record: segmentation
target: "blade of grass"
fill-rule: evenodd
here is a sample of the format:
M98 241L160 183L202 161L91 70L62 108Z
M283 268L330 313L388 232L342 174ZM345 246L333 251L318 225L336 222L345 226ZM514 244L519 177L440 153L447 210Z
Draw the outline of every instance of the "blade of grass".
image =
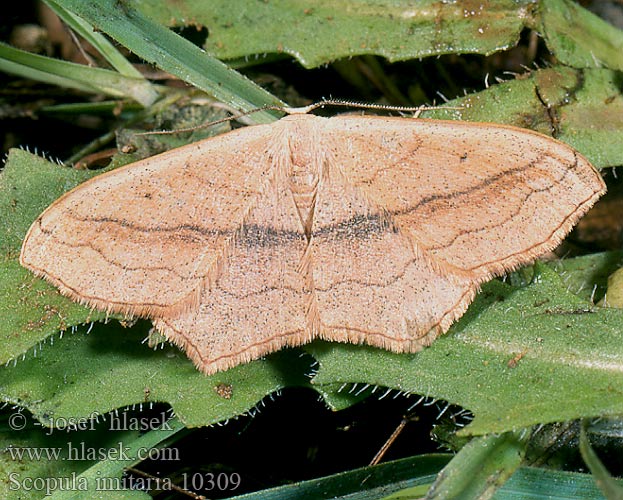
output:
M129 77L110 70L95 68L34 54L0 43L0 70L9 73L55 85L72 88L91 93L102 93L117 97L130 98L140 103L144 106L148 106L154 102L154 93L152 85L142 78Z
M123 454L98 462L77 477L77 484L88 483L88 491L95 495L102 480L110 480L107 484L114 484L114 479L121 479L125 469L143 461L139 456L147 451L155 450L164 446L169 439L180 431L185 432L185 426L175 417L167 423L166 429L158 429L148 432L132 442L123 444ZM85 498L85 490L78 491L70 489L66 490L60 490L50 496L50 500L64 500Z
M437 479L426 496L427 500L441 500L461 498L488 499L502 486L521 464L530 434L528 429L497 435L488 435L475 438L462 448L459 452L439 474Z
M145 60L176 76L240 111L248 111L267 105L284 106L281 101L220 61L207 55L202 49L148 18L124 2L113 0L56 0L57 4L84 19L98 29L108 34L117 41ZM267 123L275 120L279 114L275 112L262 111L252 114L249 118L257 123Z
M92 26L82 19L74 14L58 5L52 0L46 0L45 2L51 10L57 14L69 27L77 33L95 48L120 74L131 77L140 78L144 78L140 72L120 53L108 39L101 34L93 30ZM157 93L154 88L153 95L153 99L157 99Z
M591 446L589 439L586 432L586 421L584 421L581 427L579 448L583 459L593 475L597 486L608 500L623 500L623 487L612 477Z

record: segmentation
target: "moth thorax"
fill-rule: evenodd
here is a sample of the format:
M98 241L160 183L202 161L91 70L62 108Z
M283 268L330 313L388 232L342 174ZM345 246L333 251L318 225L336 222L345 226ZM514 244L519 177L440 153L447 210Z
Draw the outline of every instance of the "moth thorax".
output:
M312 208L318 185L319 177L316 172L311 171L309 168L293 165L289 179L289 187L294 197L296 205L300 208Z
M319 175L307 167L301 167L296 165L292 165L288 182L298 214L308 240L311 236L311 233L319 179Z

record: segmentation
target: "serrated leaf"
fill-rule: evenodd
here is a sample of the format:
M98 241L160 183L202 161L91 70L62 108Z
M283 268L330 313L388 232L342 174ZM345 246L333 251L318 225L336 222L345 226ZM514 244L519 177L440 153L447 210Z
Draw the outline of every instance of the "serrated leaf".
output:
M263 359L211 376L206 376L197 370L181 351L170 345L155 351L144 342L150 326L145 321L127 330L115 322L107 325L96 324L87 336L82 327L78 333L67 334L42 348L35 357L31 355L13 365L0 368L0 399L25 407L44 425L54 426L55 420L86 417L95 414L104 414L118 408L153 402L165 402L171 405L176 414L187 427L203 426L234 417L252 408L265 396L288 386L307 385L310 359L300 358L300 353L294 350L285 350ZM97 393L97 399L88 396Z
M457 2L440 3L433 0L421 1L417 3L380 1L362 5L351 0L334 1L318 0L304 2L287 0L259 3L249 0L232 3L225 0L212 1L208 9L201 1L189 0L170 3L152 0L139 3L142 13L164 25L182 28L191 24L207 28L208 35L204 47L210 53L221 59L238 59L267 54L287 54L295 58L306 68L316 67L338 59L368 54L381 55L391 62L437 55L475 53L486 55L515 46L522 29L537 26L549 48L563 64L579 68L602 67L621 69L622 32L570 0L491 0L474 5Z
M596 69L578 70L559 66L532 72L528 76L495 85L484 91L448 102L447 106L422 113L422 117L442 119L456 119L472 121L503 123L531 129L552 136L572 146L585 156L598 168L623 164L623 98L619 89L619 74L613 71Z
M476 415L475 420L461 432L467 434L481 434L513 430L536 424L593 416L623 413L623 393L615 389L623 384L623 311L596 307L569 292L556 273L539 264L533 283L524 287L511 287L495 281L486 285L464 317L430 347L415 355L398 355L371 348L313 343L305 349L320 362L320 368L312 383L316 385L356 382L387 387L406 392L426 395L465 407Z
M537 3L533 0L491 0L468 5L458 2L439 2L435 0L421 0L416 3L407 0L362 2L350 0L324 0L302 1L281 0L261 3L251 0L232 2L225 0L212 1L207 9L205 3L191 0L168 3L153 0L141 2L140 8L148 16L168 26L185 26L191 19L193 24L206 27L209 33L204 49L222 59L232 59L267 53L286 53L296 58L306 68L316 67L340 58L366 54L384 55L390 62L451 53L470 53L489 54L515 45L521 31L529 22Z
M145 387L150 388L151 401L169 402L188 426L206 425L247 411L266 395L288 385L305 384L307 379L302 375L308 370L309 360L302 360L290 351L277 356L271 361L261 361L209 378L198 372L182 353L170 345L166 351L154 352L140 342L147 336L146 323L132 329L121 328L118 323L94 326L92 335L77 334L56 338L53 334L72 326L104 318L104 314L94 312L63 297L54 288L19 266L17 259L22 240L30 224L45 207L65 191L97 174L56 165L21 150L12 150L0 180L0 210L13 216L0 218L0 246L5 256L0 272L0 311L5 313L0 332L4 339L1 350L4 362L13 358L16 363L0 368L0 398L29 409L39 420L52 424L54 418L61 416L65 418L85 416L94 412L105 413L116 408L145 402ZM225 401L214 388L221 384L231 388L232 398ZM86 398L85 394L98 394L98 399ZM290 369L282 369L283 362L291 363Z

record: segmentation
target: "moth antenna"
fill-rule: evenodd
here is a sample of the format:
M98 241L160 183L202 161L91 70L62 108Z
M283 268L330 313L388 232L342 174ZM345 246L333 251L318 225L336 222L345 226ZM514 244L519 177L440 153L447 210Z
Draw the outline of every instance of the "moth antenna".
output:
M365 103L356 101L328 98L304 107L282 108L282 110L288 114L306 114L316 109L328 106L345 107L352 107L366 109L371 109L402 112L413 112L418 114L424 111L436 109L439 109L439 106L397 106L372 103ZM443 109L462 109L461 107L451 108L444 107Z
M181 133L188 133L218 125L222 123L228 122L239 119L257 112L266 111L279 111L285 113L288 108L286 106L270 105L265 105L248 111L242 112L217 120L205 123L201 125L166 131L167 130L159 131L153 131L137 133L136 136L157 135L171 135Z
M299 114L306 114L316 109L328 106L345 107L352 107L366 109L372 109L401 112L411 112L416 113L416 117L423 111L439 109L439 106L397 106L336 99L324 99L316 103L301 107L289 107L285 105L266 105L217 120L193 127L189 127L172 130L153 131L137 133L136 136L157 135L171 135L181 133L188 133L218 125L222 123L228 122L239 119L257 112L266 111L277 111L288 115ZM445 107L442 109L462 109L462 107ZM447 98L440 96L447 102Z

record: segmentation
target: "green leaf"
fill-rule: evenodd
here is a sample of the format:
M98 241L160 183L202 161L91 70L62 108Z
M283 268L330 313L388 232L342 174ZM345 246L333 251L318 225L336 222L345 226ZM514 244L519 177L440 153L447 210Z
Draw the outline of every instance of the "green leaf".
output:
M540 25L539 29L548 47L561 63L578 68L597 68L606 67L616 70L623 70L623 60L621 56L623 49L623 32L571 0L540 0Z
M56 420L86 417L95 414L104 414L118 408L153 402L168 402L182 422L189 427L209 425L246 412L267 395L286 387L308 384L309 358L302 358L296 350L285 350L268 357L209 377L199 372L181 351L169 344L155 351L145 343L149 328L148 321L129 329L122 327L116 322L106 325L96 324L87 336L83 327L78 333L66 334L43 348L36 356L27 356L14 365L0 368L0 399L16 403L27 409L45 425L52 426ZM97 399L87 396L97 393Z
M578 257L571 259L563 259L547 264L560 275L567 288L567 290L577 295L585 300L593 302L597 299L603 297L607 288L609 275L623 266L623 251L611 251Z
M32 223L44 209L64 193L79 184L97 175L103 171L79 170L52 162L21 149L12 149L9 153L3 169L0 173L0 238L0 254L4 260L17 260L22 243L27 231Z
M446 106L422 113L421 117L502 123L528 128L552 136L572 146L585 156L598 168L623 164L623 97L620 92L619 74L613 71L596 69L578 70L559 66L532 72L529 76L495 85L481 92L448 102Z
M185 0L173 3L150 0L140 2L140 9L144 14L161 23L171 26L185 26L190 19L197 25L206 27L209 34L204 47L208 52L222 59L232 59L267 53L288 54L294 57L306 68L316 67L337 59L366 54L382 55L390 61L396 61L452 53L471 53L488 54L515 46L522 29L529 23L536 4L533 0L498 0L465 5L460 2L439 2L435 0L421 0L415 3L410 0L362 2L350 0L316 0L311 2L282 0L268 2L215 0L210 2L209 7L200 2Z
M356 382L387 387L410 393L422 394L463 406L475 413L476 419L460 433L481 434L514 430L535 424L567 420L581 417L623 413L623 393L614 389L623 385L623 311L597 308L569 292L556 273L538 264L533 282L526 287L512 287L496 281L488 283L464 317L430 347L415 355L399 355L376 349L344 345L314 343L304 348L321 364L312 382L320 391L326 383L332 388L339 384Z
M533 424L587 416L622 413L623 352L622 311L597 309L588 301L595 280L601 282L611 255L599 261L599 256L559 263L564 281L544 266L537 266L533 283L522 287L491 282L452 332L418 355L398 355L374 349L317 342L305 348L320 360L320 371L312 381L333 405L347 407L358 398L337 390L345 384L363 383L433 396L470 408L477 417L463 434L511 431ZM89 320L89 311L71 303L18 266L16 259L23 235L35 216L64 190L93 174L43 165L35 177L27 164L45 163L15 151L0 179L0 246L4 258L0 274L0 312L6 320L0 330L4 361L26 354L21 361L0 368L0 398L30 410L38 420L52 426L61 418L82 417L138 403L168 402L187 426L207 425L246 412L264 396L283 387L308 384L309 358L300 358L300 351L290 350L206 378L172 345L155 352L140 343L149 329L145 321L128 330L113 322L59 338L49 334ZM422 2L398 7L381 2L348 12L353 2L308 4L276 2L260 3L233 19L241 3L231 3L206 22L215 50L229 50L235 40L244 55L263 51L288 51L310 65L353 54L384 54L393 60L415 56L461 52L488 53L514 44L522 28L536 25L535 1L490 1L472 13L459 3ZM622 103L618 73L605 70L578 70L556 67L533 72L528 78L504 83L458 102L468 103L453 118L504 122L545 131L577 147L598 166L621 164ZM58 5L69 9L130 48L134 53L242 110L279 101L150 19L138 2L111 0L57 0ZM335 495L359 495L364 488L370 498L411 487L405 498L422 495L445 457L436 466L418 470L414 464L434 464L417 458L401 477L395 465L379 466L245 497L291 498L305 489L309 499L329 485ZM454 479L440 484L450 491L464 483L468 466L481 487L497 464L502 463L503 479L517 466L523 443L513 433L479 438L448 468ZM520 468L493 498L511 498L517 491L539 497L555 480L560 497L599 498L587 476ZM571 37L560 23L562 8L574 8L567 1L542 1L545 42L556 48L559 59L586 61L588 38L576 30ZM48 478L72 468L92 478L98 474L119 475L124 464L106 462L47 469L36 463L27 473ZM617 37L580 11L577 18L597 40L600 63L611 65ZM32 435L23 436L22 446L50 445L48 440ZM174 5L187 20L192 2L182 0ZM113 498L144 498L143 493L114 491ZM253 115L257 121L272 121L271 113ZM18 470L21 464L3 462L3 469ZM90 89L86 71L76 80ZM581 298L573 294L575 284L582 285ZM127 435L123 442L134 443L138 436ZM192 19L216 14L204 10ZM275 35L275 29L284 31L284 41ZM4 443L17 443L10 432ZM567 489L557 486L568 477ZM327 25L333 34L321 36ZM93 445L108 441L92 438ZM384 469L382 478L371 476ZM269 42L262 50L261 37Z
M619 269L611 275L608 280L608 284L607 293L603 300L600 304L606 307L612 307L623 308L623 269Z

